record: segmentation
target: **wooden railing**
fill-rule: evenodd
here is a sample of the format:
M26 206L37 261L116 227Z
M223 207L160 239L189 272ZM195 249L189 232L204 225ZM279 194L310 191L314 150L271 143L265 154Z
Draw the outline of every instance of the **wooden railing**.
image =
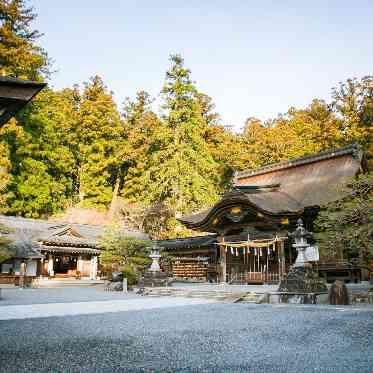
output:
M239 272L235 273L227 273L227 283L238 283L242 284L259 283L277 283L280 281L280 277L279 273L273 272Z

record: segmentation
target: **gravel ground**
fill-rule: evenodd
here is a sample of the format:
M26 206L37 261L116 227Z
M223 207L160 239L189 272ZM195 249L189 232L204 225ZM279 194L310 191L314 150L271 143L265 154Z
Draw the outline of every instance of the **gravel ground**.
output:
M310 306L283 306L216 303L207 305L199 305L128 312L109 313L93 315L45 318L7 321L0 321L0 372L15 372L214 372L360 372L372 372L373 362L372 346L373 342L373 312L359 309Z
M12 289L2 289L2 298L0 301L0 313L1 311L1 306L16 305L38 304L57 303L87 302L94 301L119 300L136 298L138 295L132 293L112 292L104 291L104 286L90 286L92 287L56 288L24 289L20 289L16 288Z

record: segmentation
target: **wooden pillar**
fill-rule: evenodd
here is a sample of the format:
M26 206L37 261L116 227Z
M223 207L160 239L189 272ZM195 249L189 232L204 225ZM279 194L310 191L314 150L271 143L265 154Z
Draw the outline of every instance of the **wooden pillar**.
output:
M266 269L265 280L267 284L269 281L268 274L269 276L269 268L268 270L269 264L269 248L267 245L266 252Z
M292 246L290 244L289 255L289 265L292 266L293 264L292 250Z
M41 258L39 264L40 267L39 268L37 275L41 277L42 276L44 275L44 258Z
M281 248L277 241L275 244L275 246L277 253L278 268L279 280L283 279L282 278L282 276L281 269L282 269L281 262Z
M281 277L282 279L285 275L286 270L285 261L285 254L284 241L280 241L281 263Z
M226 257L226 253L225 246L223 245L219 245L220 253L220 272L221 276L219 280L220 282L225 283L226 281L227 270L226 266L227 262ZM221 239L219 238L218 242L224 242L224 237Z

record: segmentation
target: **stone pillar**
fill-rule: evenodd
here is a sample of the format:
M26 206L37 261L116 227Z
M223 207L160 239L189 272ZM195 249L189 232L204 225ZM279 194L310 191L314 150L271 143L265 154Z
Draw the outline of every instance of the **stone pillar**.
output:
M92 256L91 259L90 277L91 280L96 280L97 278L97 256Z
M53 270L54 259L53 255L49 254L48 259L48 275L50 276L54 276L54 268Z
M128 282L127 278L124 278L123 281L123 292L127 293L128 291Z

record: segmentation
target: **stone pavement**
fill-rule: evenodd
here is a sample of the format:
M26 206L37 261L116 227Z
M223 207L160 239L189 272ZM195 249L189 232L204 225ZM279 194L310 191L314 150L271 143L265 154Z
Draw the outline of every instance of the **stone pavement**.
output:
M0 320L7 320L64 316L82 315L107 313L129 311L135 311L173 307L188 306L213 303L213 301L204 299L170 298L164 298L160 299L143 297L139 298L107 301L77 302L67 303L32 304L26 305L14 305L4 306L0 308Z

